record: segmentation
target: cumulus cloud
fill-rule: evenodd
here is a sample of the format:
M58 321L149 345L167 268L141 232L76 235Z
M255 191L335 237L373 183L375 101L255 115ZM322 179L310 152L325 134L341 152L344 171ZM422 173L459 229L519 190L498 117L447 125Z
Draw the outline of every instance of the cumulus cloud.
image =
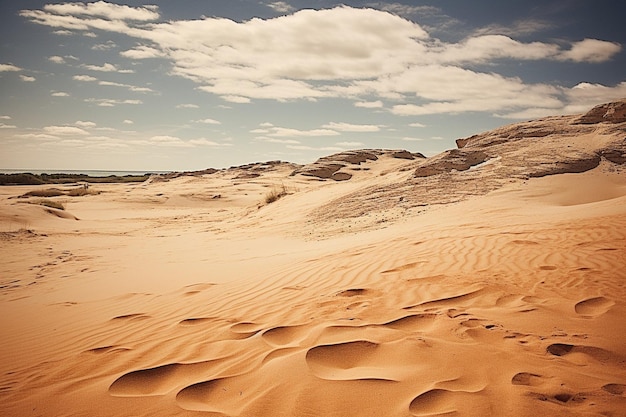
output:
M573 44L570 50L564 52L560 55L561 59L570 60L576 62L590 62L595 63L608 61L615 55L621 51L621 45L617 43L593 39L585 39L581 41Z
M14 129L18 126L13 125L9 125L4 123L0 123L0 129Z
M82 136L90 134L87 131L78 127L72 126L47 126L42 129L48 134L53 135L65 136L63 135L80 135Z
M354 106L364 108L382 108L383 106L383 102L379 100L375 100L377 101L364 101L356 102L355 101Z
M93 45L91 48L93 50L105 51L113 49L117 47L116 43L110 40L106 42L107 43Z
M11 64L0 64L0 72L16 72L21 71L21 68Z
M57 91L53 91L52 93L51 91L51 96L56 97L69 97L70 95L69 93L65 92Z
M199 106L195 104L185 103L186 104L182 104L176 105L176 108L183 109L195 109L199 108Z
M86 75L76 75L72 77L72 78L77 81L91 82L98 81L98 79L94 77Z
M132 120L126 119L121 123L129 125L135 124L134 123Z
M157 58L167 56L164 52L149 46L141 45L132 49L121 52L120 55L127 58L134 59L142 59Z
M63 64L65 63L65 59L63 57L59 56L51 56L47 59L50 61L59 64Z
M129 73L133 73L134 71L133 70L125 69L119 69L116 65L108 63L104 63L104 64L99 66L97 65L83 65L84 68L93 71L108 72Z
M20 74L20 79L25 82L32 82L36 81L36 78L31 76L21 75Z
M165 58L171 63L171 74L189 79L198 84L198 89L219 96L225 101L244 104L256 100L316 100L339 97L354 100L355 106L363 108L383 108L382 99L396 101L389 111L398 115L419 115L452 112L485 111L500 114L511 114L540 106L544 109L561 109L578 96L558 86L525 82L521 79L478 70L483 65L493 66L501 62L546 60L597 63L608 61L621 51L621 44L588 38L568 45L564 42L523 42L514 38L520 34L539 31L547 26L541 22L518 22L509 30L493 27L485 28L458 42L447 43L431 37L423 26L400 16L443 16L439 9L393 4L371 3L381 10L343 6L320 10L306 9L271 19L256 18L240 22L218 17L204 17L197 20L159 21L158 8L153 6L133 7L99 1L94 3L68 3L46 6L40 10L22 10L21 15L36 23L57 29L87 32L95 30L124 34L137 41L138 46L120 53L128 59ZM281 128L270 128L265 137L302 136L304 132ZM126 72L109 63L101 65L85 65L88 70ZM315 135L339 134L335 129L316 129ZM269 6L277 10L290 5L285 2L269 2ZM98 105L117 105L106 100Z
M82 128L94 128L97 126L95 122L87 121L77 121L73 124L75 125Z
M283 1L278 1L276 2L268 3L267 6L280 13L285 13L289 12L293 10L293 7L289 4Z
M167 135L158 135L150 138L148 142L152 145L158 146L173 147L193 147L193 145L189 143L182 140L181 138Z
M197 120L194 122L199 123L205 124L220 125L221 123L222 122L213 119L207 118L205 119Z
M517 41L507 36L501 35L484 35L469 38L457 44L450 44L431 51L432 55L432 61L445 64L464 63L483 63L499 59L535 60L544 59L548 59L558 54L560 49L558 45L539 42L525 43Z

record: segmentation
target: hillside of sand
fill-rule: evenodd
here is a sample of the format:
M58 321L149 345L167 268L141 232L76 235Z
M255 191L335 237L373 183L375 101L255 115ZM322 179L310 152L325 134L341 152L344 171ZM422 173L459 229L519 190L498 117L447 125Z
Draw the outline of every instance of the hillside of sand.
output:
M430 158L404 151L361 150L332 155L304 167L278 161L202 172L156 176L141 184L78 184L0 187L0 415L5 416L530 416L621 416L626 414L626 192L626 101L598 106L585 115L554 117L511 125L456 141L459 147Z

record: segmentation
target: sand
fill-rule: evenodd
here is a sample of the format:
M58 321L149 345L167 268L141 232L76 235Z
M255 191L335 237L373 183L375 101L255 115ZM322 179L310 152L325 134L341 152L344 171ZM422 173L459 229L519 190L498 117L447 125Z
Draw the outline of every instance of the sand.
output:
M380 150L376 159L346 166L350 180L336 181L293 173L291 164L268 164L136 184L91 185L92 195L51 197L66 206L60 211L17 196L46 186L2 187L0 191L0 412L4 416L405 416L625 416L626 410L626 166L602 156L595 167L563 170L557 162L623 145L623 124L598 123L581 131L535 136L494 145L466 145L450 157L464 158L463 150L481 146L488 158L472 159L471 169L447 170L416 178L416 169L438 159L400 159ZM286 194L268 205L264 197L274 189ZM573 118L540 122L573 126ZM539 167L550 174L532 175Z

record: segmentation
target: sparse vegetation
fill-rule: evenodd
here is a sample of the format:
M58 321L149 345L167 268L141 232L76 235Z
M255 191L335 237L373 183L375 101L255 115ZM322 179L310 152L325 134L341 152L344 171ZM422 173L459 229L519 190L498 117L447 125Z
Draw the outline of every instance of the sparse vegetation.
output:
M66 195L67 194L63 191L59 189L53 188L48 189L36 190L30 191L20 196L24 198L29 197L46 197L46 198Z
M270 192L266 194L265 199L266 204L270 204L287 195L287 190L283 183L282 185L281 183L281 187L278 187L274 186Z
M101 192L93 190L86 184L73 188L64 190L56 188L52 188L37 190L30 191L20 196L20 198L37 197L42 197L46 198L62 196L66 196L75 197L89 195L97 195Z
M34 200L34 204L37 204L43 206L60 210L65 210L65 208L63 204L57 201L55 201L47 199L43 199L35 201Z

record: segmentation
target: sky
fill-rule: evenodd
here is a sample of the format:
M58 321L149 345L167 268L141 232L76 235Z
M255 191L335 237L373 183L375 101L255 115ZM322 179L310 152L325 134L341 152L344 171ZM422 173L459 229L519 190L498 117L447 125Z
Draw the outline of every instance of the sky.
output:
M612 0L480 0L378 1L288 0L217 0L56 2L31 0L0 0L0 169L53 170L179 171L218 168L272 160L309 163L320 157L345 150L370 148L405 149L430 156L455 146L455 140L507 124L551 115L583 113L595 105L626 97L626 5Z

